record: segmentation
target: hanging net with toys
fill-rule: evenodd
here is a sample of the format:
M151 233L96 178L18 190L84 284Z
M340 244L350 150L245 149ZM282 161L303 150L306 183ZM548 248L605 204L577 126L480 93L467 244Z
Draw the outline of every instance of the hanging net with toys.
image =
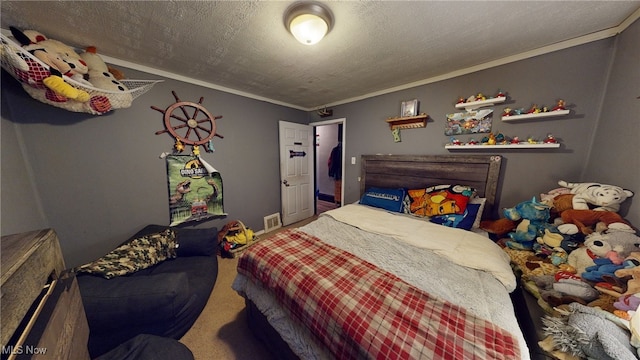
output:
M81 112L102 115L112 110L130 107L134 99L150 90L154 85L163 80L134 80L124 79L118 80L121 85L119 90L109 90L95 87L87 81L81 82L64 75L60 76L53 75L48 66L23 48L4 34L0 34L0 51L1 66L13 77L19 81L26 92L33 98L47 104L75 112Z

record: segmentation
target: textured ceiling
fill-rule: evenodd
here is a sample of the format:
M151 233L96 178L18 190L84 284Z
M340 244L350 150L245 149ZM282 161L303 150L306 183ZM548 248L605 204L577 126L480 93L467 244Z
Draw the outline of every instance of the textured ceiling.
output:
M34 29L79 48L94 44L108 62L181 79L275 103L308 110L362 98L458 73L467 69L517 58L536 50L578 38L583 42L600 37L638 18L640 1L324 1L334 14L335 24L328 36L317 45L307 46L298 43L286 30L283 23L284 11L293 1L3 1L1 5L1 27L6 30L10 25L25 29Z

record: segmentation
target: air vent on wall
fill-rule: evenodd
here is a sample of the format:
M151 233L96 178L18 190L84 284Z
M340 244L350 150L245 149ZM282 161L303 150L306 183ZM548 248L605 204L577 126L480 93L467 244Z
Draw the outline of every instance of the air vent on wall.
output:
M282 224L280 214L281 213L275 213L264 217L264 232L266 233L279 228L283 225Z

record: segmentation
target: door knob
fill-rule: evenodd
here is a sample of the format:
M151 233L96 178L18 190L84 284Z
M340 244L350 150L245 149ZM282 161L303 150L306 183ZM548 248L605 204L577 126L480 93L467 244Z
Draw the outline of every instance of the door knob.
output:
M285 186L289 187L287 186L291 186L290 185L286 179L282 182Z

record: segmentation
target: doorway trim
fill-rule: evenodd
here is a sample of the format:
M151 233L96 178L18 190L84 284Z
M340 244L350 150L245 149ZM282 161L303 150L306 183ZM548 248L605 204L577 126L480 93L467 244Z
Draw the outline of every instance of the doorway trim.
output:
M312 122L307 125L314 127L313 128L315 133L315 128L318 126L337 124L342 124L342 159L341 159L343 179L345 174L346 138L346 118L337 118L339 119L334 119L316 122ZM340 206L343 206L344 202L344 189L345 183L344 179L341 183L341 191ZM316 148L314 144L314 157L315 155ZM314 177L314 185L317 180L315 178L317 175Z

